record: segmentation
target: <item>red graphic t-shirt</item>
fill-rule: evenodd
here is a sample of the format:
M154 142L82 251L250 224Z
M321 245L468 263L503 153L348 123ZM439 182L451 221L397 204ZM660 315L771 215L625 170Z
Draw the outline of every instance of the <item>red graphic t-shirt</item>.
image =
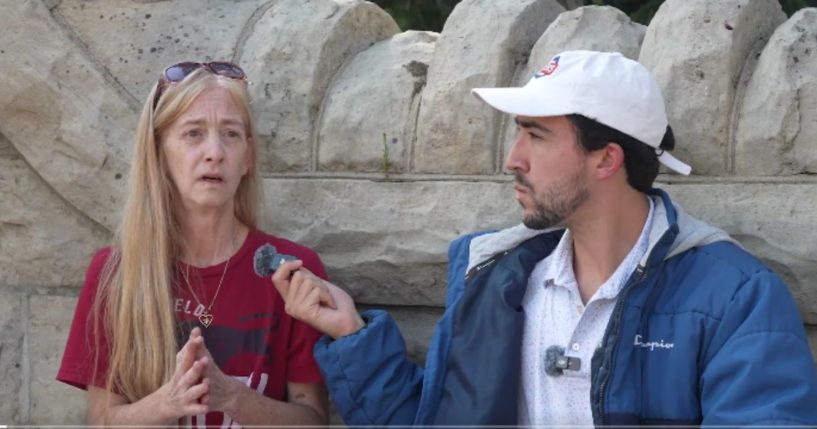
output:
M265 243L274 245L278 252L295 256L304 261L304 267L320 277L326 279L325 269L316 253L309 248L255 230L250 232L241 248L231 258L225 272L225 263L200 269L180 263L177 271L188 274L190 286L183 275L178 274L174 282L173 307L182 335L180 342L186 341L193 327L200 326L204 335L205 343L215 362L224 373L240 380L250 387L273 399L285 400L287 382L300 383L322 383L322 378L312 355L312 349L320 334L310 327L285 314L283 301L269 277L261 278L254 273L253 260L255 251ZM83 389L90 385L104 388L108 364L108 346L105 338L100 339L98 360L94 355L95 342L92 335L93 321L91 311L102 269L110 254L110 247L97 252L88 269L84 286L80 295L57 379ZM233 420L221 413L211 412L205 418L201 416L185 419L185 426L196 427L203 424L229 427ZM200 323L199 317L212 300L224 272L224 277L221 288L210 312L213 316L212 324L206 328ZM191 295L191 286L201 303Z

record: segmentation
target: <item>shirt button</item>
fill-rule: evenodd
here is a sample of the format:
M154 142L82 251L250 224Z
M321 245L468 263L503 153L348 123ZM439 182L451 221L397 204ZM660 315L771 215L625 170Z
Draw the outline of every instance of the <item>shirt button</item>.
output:
M583 311L583 306L579 304L576 305L576 310L578 314L581 314Z
M578 343L573 343L571 347L573 351L578 352L580 349L580 344Z

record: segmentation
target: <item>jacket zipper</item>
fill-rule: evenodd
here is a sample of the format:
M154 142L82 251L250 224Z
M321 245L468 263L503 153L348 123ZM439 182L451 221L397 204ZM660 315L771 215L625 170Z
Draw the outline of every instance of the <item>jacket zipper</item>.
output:
M623 312L624 304L631 290L637 285L643 281L646 276L646 268L640 265L636 268L635 279L624 289L624 294L616 304L612 317L618 322L615 323L620 323L621 313ZM598 396L599 423L604 424L604 400L606 388L612 372L612 359L613 351L609 353L610 359L608 370L600 384ZM611 329L611 325L608 323L607 331L604 336L604 348L606 348L609 338ZM602 366L605 365L606 355L602 361ZM616 328L620 330L620 326Z
M495 255L489 259L477 265L470 270L468 272L465 277L466 280L469 280L476 276L479 272L488 267L492 265L500 259L510 253L510 249L503 252Z

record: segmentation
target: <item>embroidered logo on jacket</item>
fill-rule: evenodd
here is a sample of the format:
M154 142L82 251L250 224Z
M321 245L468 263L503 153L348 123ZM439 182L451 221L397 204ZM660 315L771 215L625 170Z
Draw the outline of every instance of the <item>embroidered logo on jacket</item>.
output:
M651 349L649 351L653 351L657 348L666 349L670 349L674 348L674 343L664 342L664 340L644 342L642 340L642 335L636 335L634 341L634 346Z

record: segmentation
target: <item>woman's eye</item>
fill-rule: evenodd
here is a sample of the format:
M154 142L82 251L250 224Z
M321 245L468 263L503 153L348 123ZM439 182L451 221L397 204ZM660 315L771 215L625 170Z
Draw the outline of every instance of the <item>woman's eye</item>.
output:
M242 135L241 133L235 130L228 130L225 132L225 136L231 139L237 139L241 137Z
M201 136L202 134L200 130L196 129L191 129L193 130L189 130L185 133L187 137L192 138L197 138Z

